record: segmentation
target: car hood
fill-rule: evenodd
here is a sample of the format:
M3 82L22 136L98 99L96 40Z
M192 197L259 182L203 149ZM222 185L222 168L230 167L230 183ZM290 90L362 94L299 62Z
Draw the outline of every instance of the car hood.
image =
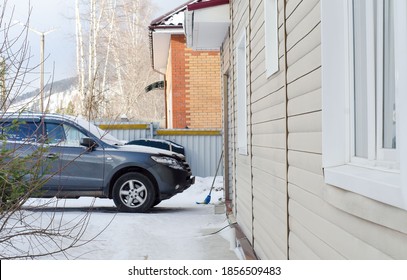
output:
M170 156L174 156L174 155L180 158L184 158L184 155L177 153L173 151L146 146L140 145L125 145L121 146L116 146L115 148L120 151L133 152L145 153L152 154L158 154Z

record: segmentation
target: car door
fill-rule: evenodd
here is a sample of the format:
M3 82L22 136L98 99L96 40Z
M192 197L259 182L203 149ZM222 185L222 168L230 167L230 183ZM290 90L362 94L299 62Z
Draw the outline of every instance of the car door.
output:
M45 126L47 137L47 142L49 146L46 157L48 164L45 172L50 175L48 186L52 191L64 196L96 195L103 190L104 166L105 159L103 147L98 147L92 150L86 148L80 145L80 139L87 137L86 132L71 124L46 121Z
M25 167L18 166L30 172L24 176L32 177L32 179L39 178L42 170L41 149L40 151L41 144L39 141L42 129L42 123L38 120L24 120L22 119L17 121L8 120L0 123L0 137L1 135L0 147L3 151L2 155L8 158L2 158L1 163L4 164L13 157L18 157L23 160L19 163L27 165ZM30 180L30 177L25 179Z

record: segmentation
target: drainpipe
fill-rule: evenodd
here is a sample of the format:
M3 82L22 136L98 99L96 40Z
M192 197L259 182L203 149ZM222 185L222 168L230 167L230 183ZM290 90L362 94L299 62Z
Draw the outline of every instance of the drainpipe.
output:
M168 128L168 119L167 94L167 90L166 73L160 72L159 70L155 69L154 62L153 35L154 30L152 26L150 26L149 29L149 39L150 47L151 55L150 53L151 59L151 64L153 71L161 75L163 75L164 81L164 93L165 115L165 128Z

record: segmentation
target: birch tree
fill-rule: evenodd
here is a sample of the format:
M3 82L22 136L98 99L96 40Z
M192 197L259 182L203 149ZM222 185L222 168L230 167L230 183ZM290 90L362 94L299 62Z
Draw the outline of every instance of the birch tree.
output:
M150 83L159 79L158 75L151 69L149 51L148 32L147 28L151 18L152 10L150 0L88 0L84 1L76 0L77 44L78 67L79 86L83 101L81 113L91 119L100 118L113 118L123 114L133 119L138 119L148 115L156 117L154 113L159 106L155 100L160 100L163 108L164 96L156 98L144 98L144 88ZM86 9L86 13L78 13ZM88 52L87 58L83 53ZM161 117L165 111L162 109Z
M76 33L76 50L77 64L78 84L78 88L79 92L82 97L85 97L85 64L84 49L83 36L81 18L80 11L79 0L75 0L75 11Z

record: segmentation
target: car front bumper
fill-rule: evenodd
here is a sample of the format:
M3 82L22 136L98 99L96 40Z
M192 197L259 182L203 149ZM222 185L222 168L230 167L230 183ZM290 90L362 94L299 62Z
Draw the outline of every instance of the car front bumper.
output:
M167 166L159 164L149 169L154 176L157 182L160 200L168 199L175 195L175 194L183 192L195 183L195 176L193 176L189 170L176 170Z

